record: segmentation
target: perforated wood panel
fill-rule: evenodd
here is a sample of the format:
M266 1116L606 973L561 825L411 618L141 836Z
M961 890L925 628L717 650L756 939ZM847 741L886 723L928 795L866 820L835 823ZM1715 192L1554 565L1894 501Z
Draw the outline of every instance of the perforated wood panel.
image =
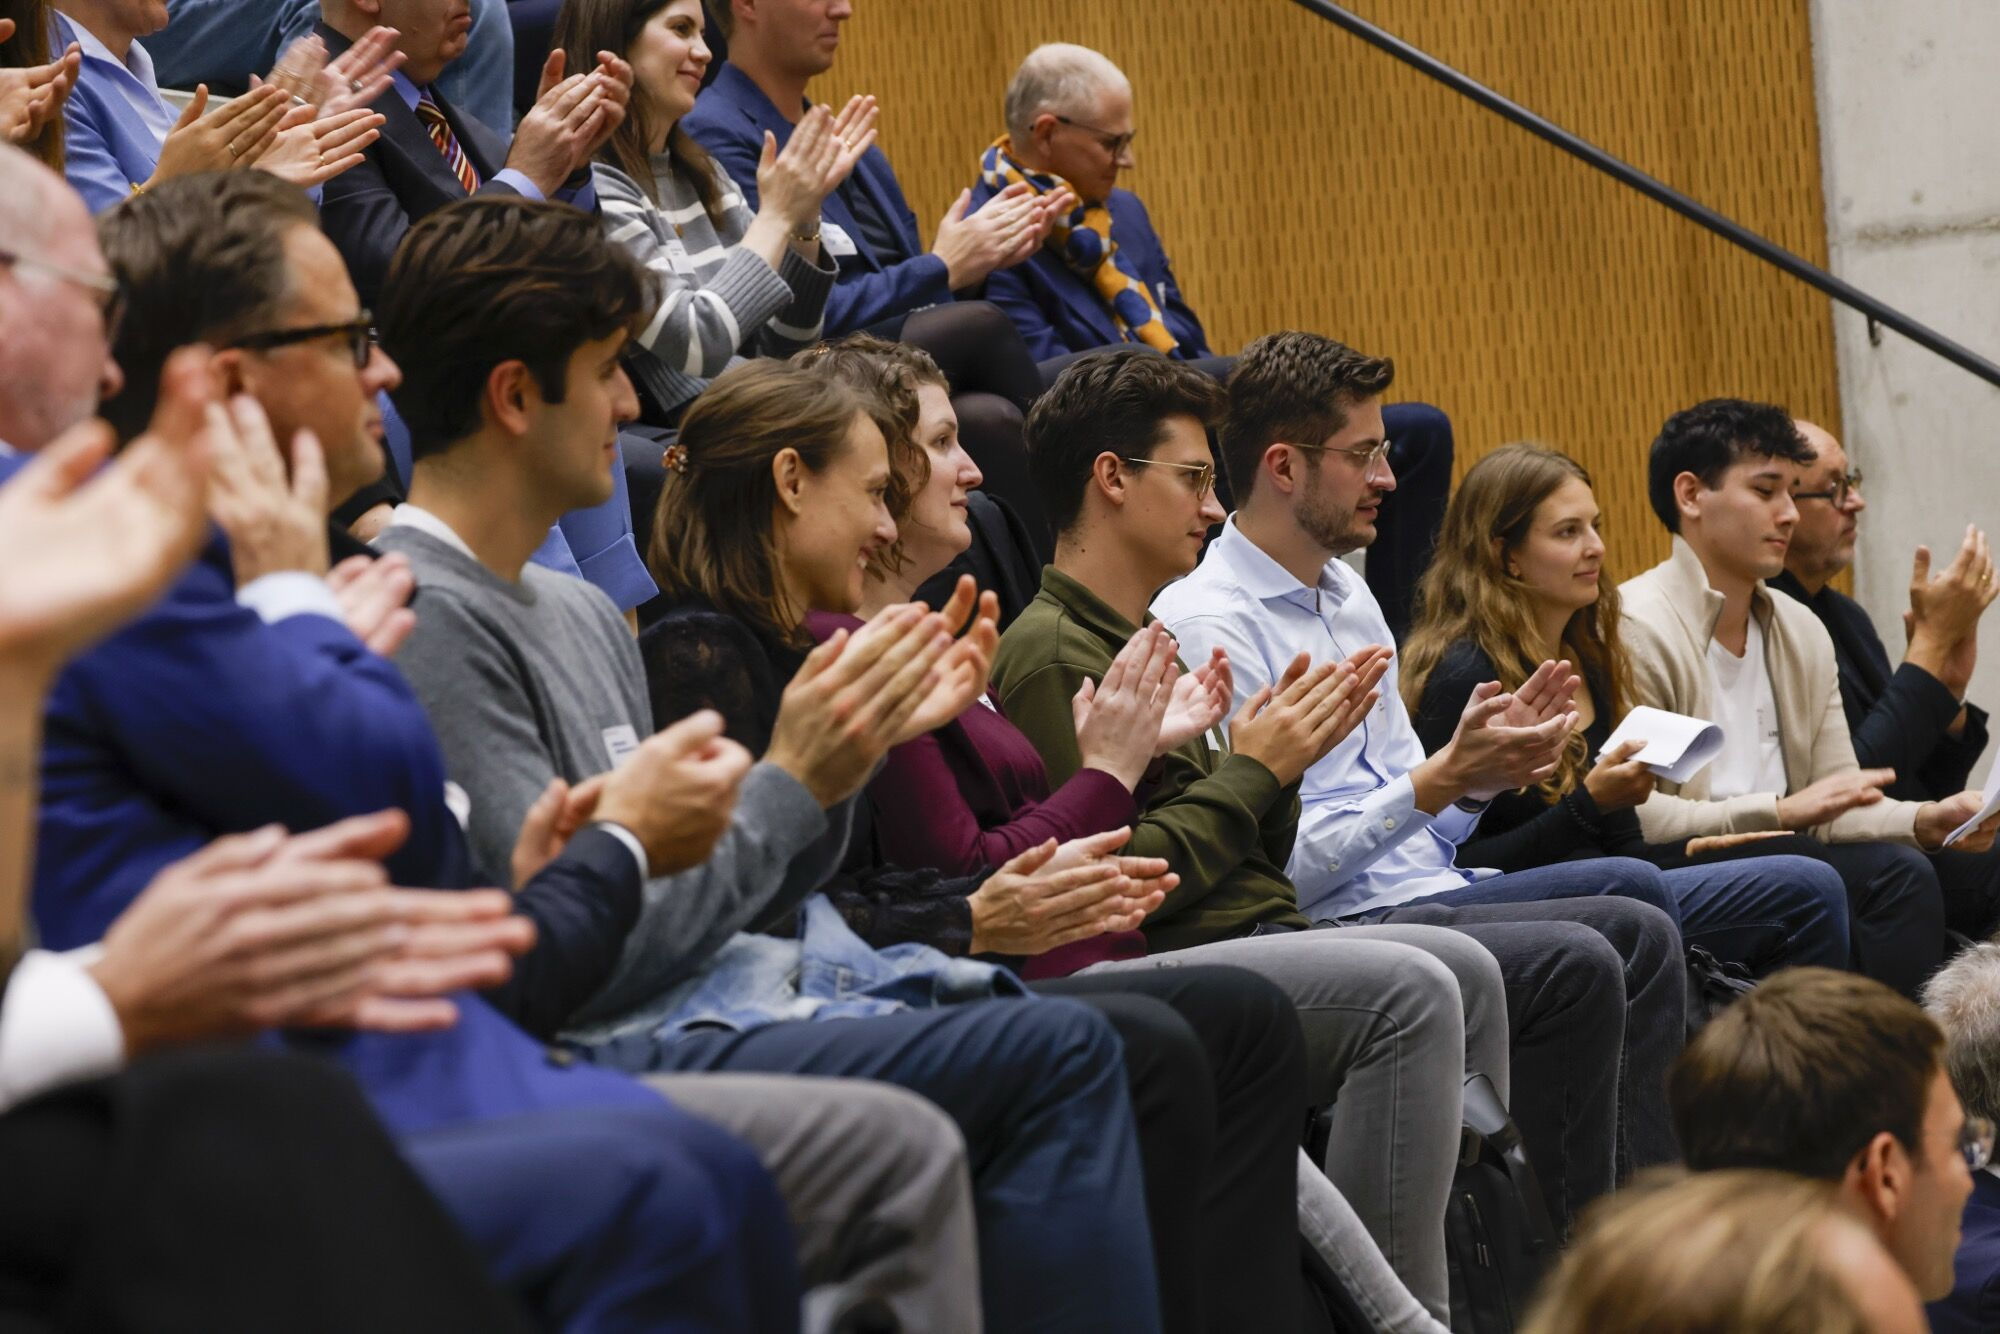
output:
M1396 396L1435 401L1456 420L1460 469L1506 440L1538 438L1572 451L1595 473L1617 571L1629 574L1665 555L1666 539L1644 504L1644 451L1666 413L1706 396L1732 393L1781 402L1838 430L1834 352L1827 300L1284 0L864 0L847 29L839 64L814 92L828 101L869 90L885 102L883 142L927 231L976 172L977 154L1001 129L1001 93L1020 58L1042 40L1077 41L1110 55L1135 83L1138 167L1123 182L1146 198L1186 291L1222 352L1274 327L1315 328L1398 361ZM1356 0L1355 11L1821 265L1826 253L1807 11L1801 0L1610 0L1552 5L1542 0Z

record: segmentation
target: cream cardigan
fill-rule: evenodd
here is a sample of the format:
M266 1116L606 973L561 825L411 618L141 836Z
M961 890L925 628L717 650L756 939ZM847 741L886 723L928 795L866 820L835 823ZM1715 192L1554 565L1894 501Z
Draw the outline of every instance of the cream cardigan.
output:
M1705 719L1715 716L1706 654L1725 600L1712 588L1697 554L1676 534L1670 559L1622 584L1620 632L1632 675L1632 702ZM1778 710L1780 739L1789 794L1829 775L1858 769L1842 707L1834 648L1826 630L1808 608L1789 597L1774 597L1761 582L1755 589L1752 610L1763 636L1766 664ZM1778 793L1750 794L1724 799L1710 799L1710 773L1706 769L1681 786L1663 782L1638 811L1646 838L1654 842L1676 842L1695 836L1778 829ZM1913 827L1920 803L1887 800L1855 809L1808 832L1826 842L1887 841L1917 846Z

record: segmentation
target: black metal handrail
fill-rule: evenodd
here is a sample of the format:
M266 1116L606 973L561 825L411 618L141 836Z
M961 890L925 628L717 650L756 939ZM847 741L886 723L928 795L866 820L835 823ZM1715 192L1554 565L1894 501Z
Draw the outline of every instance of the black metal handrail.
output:
M1522 106L1449 65L1328 0L1294 0L1298 4L1562 150L1857 311L1875 325L1886 326L1996 387L2000 387L2000 365L1940 334L1880 300Z

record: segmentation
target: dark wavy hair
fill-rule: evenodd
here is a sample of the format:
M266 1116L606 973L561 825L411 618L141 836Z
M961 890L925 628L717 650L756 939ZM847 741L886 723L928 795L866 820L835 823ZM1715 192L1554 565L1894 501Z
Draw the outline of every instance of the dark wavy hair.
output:
M1669 416L1651 447L1648 470L1648 497L1653 510L1671 534L1680 532L1680 518L1673 488L1674 479L1682 473L1692 473L1710 490L1719 485L1723 473L1734 464L1749 457L1773 458L1798 464L1812 463L1817 455L1797 430L1790 413L1782 407L1739 399L1710 399Z
M564 204L483 195L454 203L427 216L407 233L390 266L378 319L382 347L402 368L403 378L392 398L410 433L413 459L434 455L479 429L484 385L494 367L510 361L524 362L548 403L563 402L570 360L583 344L641 327L659 300L655 278L604 234L599 219Z
M669 0L564 0L553 30L552 47L565 53L565 70L572 73L594 68L600 49L625 56L647 22L668 4ZM624 121L599 153L600 158L634 179L655 203L659 202L648 146L652 143L659 120L641 89L635 88ZM713 157L677 122L668 132L665 149L676 170L688 179L713 224L722 222L725 196Z

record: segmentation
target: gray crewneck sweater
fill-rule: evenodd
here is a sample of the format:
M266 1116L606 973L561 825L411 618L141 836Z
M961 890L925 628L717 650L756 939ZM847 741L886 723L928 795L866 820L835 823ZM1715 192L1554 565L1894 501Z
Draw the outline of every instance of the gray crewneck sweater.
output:
M395 659L423 703L442 744L449 775L471 798L470 836L474 855L489 874L507 874L523 817L553 776L575 784L605 771L653 731L642 663L627 624L606 595L583 580L528 564L517 583L503 579L455 545L400 521L377 538L376 547L408 557L419 585L418 626ZM731 824L708 861L681 873L651 877L645 886L640 916L603 991L573 1017L572 1028L616 1029L617 1021L703 973L739 931L782 918L819 887L841 862L852 821L854 799L824 812L795 778L760 762L745 779Z

